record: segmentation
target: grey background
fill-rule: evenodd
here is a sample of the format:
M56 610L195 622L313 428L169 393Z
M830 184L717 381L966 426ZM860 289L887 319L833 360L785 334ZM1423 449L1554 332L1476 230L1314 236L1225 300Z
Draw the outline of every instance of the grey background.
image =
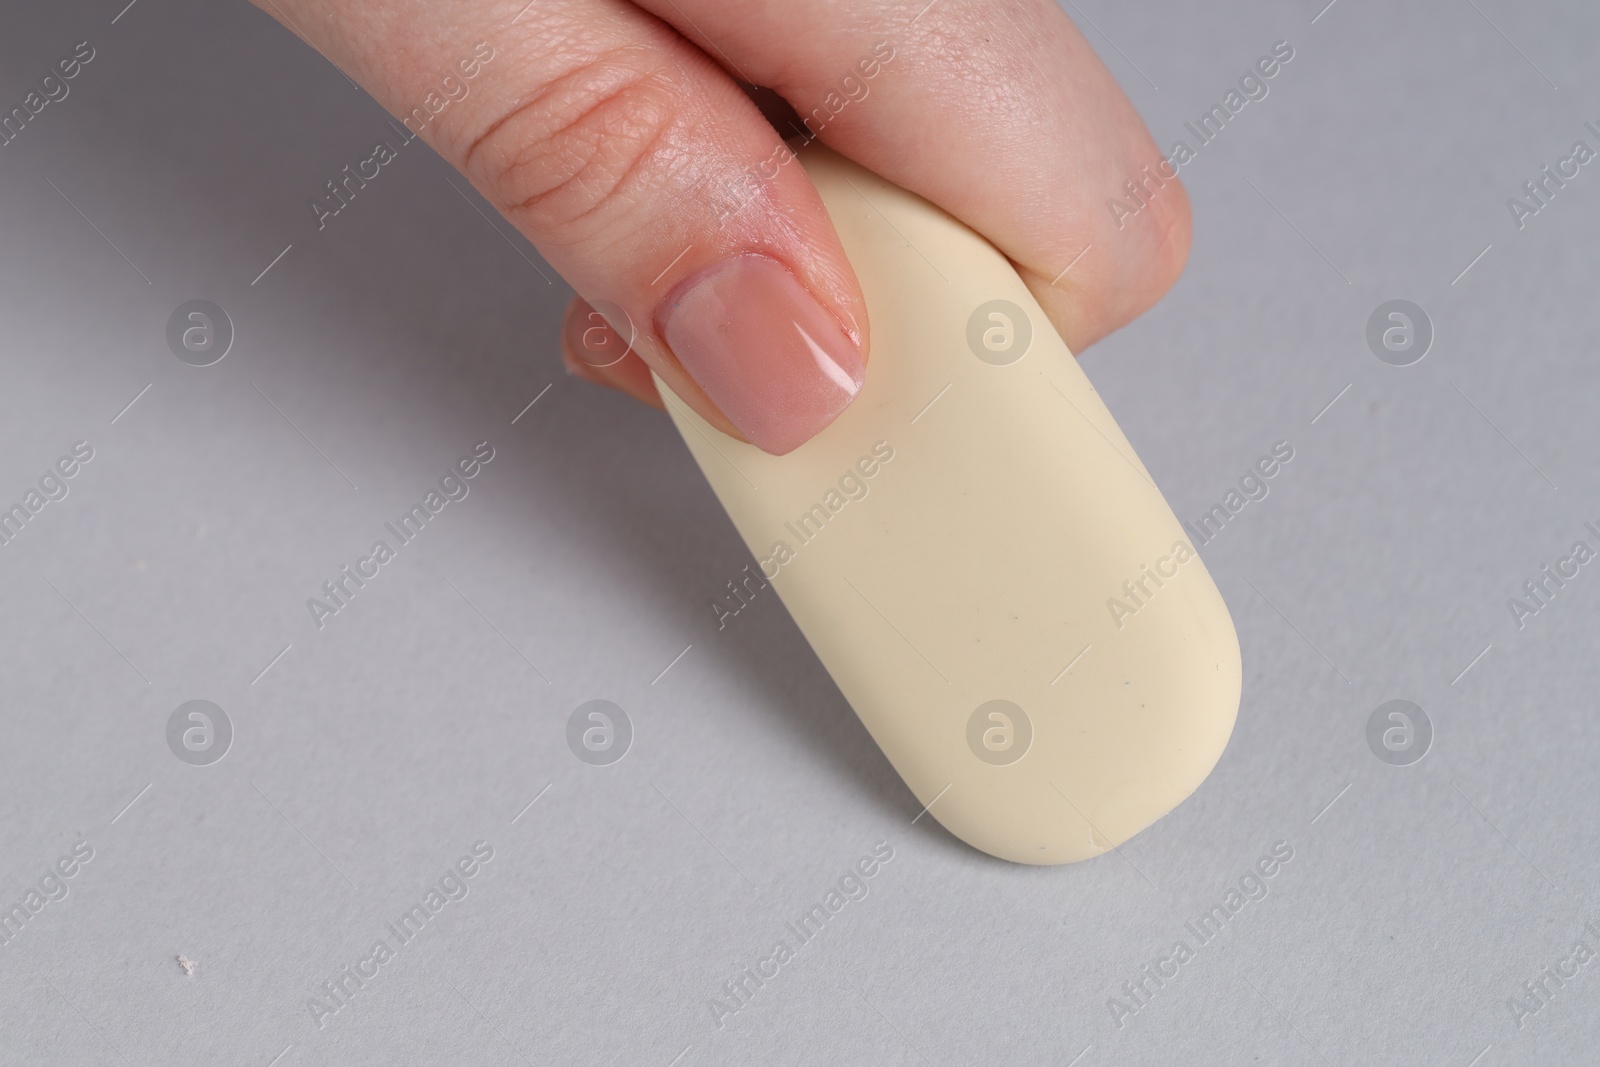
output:
M1244 702L1228 752L1196 796L1117 853L1063 869L1013 867L958 844L920 811L771 596L715 631L707 601L750 560L664 416L562 375L554 345L565 288L540 279L532 249L464 201L465 184L417 143L319 234L304 201L387 132L383 112L321 59L241 3L112 2L13 6L0 39L0 102L8 108L79 39L99 54L0 158L0 497L11 503L79 438L97 455L0 557L0 902L13 902L81 838L96 855L0 954L0 1061L7 1064L770 1063L1591 1063L1600 1025L1600 965L1590 964L1520 1029L1506 1003L1600 918L1595 643L1600 577L1591 565L1520 631L1505 601L1598 521L1594 268L1600 229L1600 165L1591 165L1519 232L1504 202L1600 120L1600 15L1583 3L1445 0L1129 5L1096 0L1069 7L1166 147L1281 38L1296 57L1182 174L1195 203L1196 239L1187 274L1154 312L1085 355L1086 368L1181 517L1195 519L1281 438L1296 457L1203 554L1232 608L1245 654ZM303 603L482 438L497 457L432 526L319 633ZM481 838L496 850L470 887L320 1030L305 1003ZM1280 840L1295 851L1269 888L1119 1029L1106 1003ZM707 1003L880 840L895 858L721 1030ZM168 314L197 297L226 307L238 335L226 360L198 370L166 350ZM1368 313L1393 297L1422 304L1437 334L1420 364L1385 366L1363 341ZM625 707L637 734L621 763L591 768L565 746L568 713L595 697ZM1384 765L1365 743L1371 710L1397 697L1422 705L1436 730L1431 752L1412 767ZM190 698L223 706L236 734L223 761L190 767L165 747L167 716Z

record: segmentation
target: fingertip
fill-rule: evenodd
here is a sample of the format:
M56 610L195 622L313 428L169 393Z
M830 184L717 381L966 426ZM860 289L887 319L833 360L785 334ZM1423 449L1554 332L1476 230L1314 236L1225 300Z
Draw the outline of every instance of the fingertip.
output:
M561 329L561 347L563 362L568 373L590 383L615 389L660 410L665 409L648 366L633 349L631 340L623 337L596 308L578 296L566 308Z

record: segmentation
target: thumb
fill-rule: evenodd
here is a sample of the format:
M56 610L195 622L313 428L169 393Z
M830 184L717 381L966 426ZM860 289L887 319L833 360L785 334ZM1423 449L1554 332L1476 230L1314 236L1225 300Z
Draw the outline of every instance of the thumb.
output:
M361 83L381 104L461 171L617 331L676 394L714 425L776 455L790 451L824 428L853 400L863 382L868 323L859 288L820 200L788 148L737 84L705 55L654 16L618 0L472 0L435 15L406 0L263 0L266 9Z

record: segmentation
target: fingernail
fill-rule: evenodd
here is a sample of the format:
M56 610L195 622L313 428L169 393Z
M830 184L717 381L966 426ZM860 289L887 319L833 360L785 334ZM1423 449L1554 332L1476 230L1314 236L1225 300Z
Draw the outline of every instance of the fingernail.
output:
M763 451L780 455L793 450L832 422L856 396L864 380L864 363L859 351L834 318L782 263L761 254L742 254L713 263L678 285L656 310L656 327L686 371L744 436Z

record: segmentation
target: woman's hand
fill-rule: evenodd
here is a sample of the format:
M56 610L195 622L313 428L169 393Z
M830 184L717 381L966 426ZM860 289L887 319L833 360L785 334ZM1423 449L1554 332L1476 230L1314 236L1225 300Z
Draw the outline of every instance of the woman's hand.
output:
M1071 349L1079 350L1145 311L1173 284L1186 259L1190 233L1188 200L1177 179L1154 179L1162 155L1109 72L1052 0L458 0L258 0L260 6L322 51L464 174L581 294L566 314L563 354L571 371L659 405L650 369L711 423L774 454L790 451L824 427L853 399L867 370L869 335L861 293L822 203L782 138L813 136L886 178L925 197L983 234L1013 261ZM767 86L796 111L780 132L742 86ZM1130 216L1109 206L1132 181L1148 205Z

